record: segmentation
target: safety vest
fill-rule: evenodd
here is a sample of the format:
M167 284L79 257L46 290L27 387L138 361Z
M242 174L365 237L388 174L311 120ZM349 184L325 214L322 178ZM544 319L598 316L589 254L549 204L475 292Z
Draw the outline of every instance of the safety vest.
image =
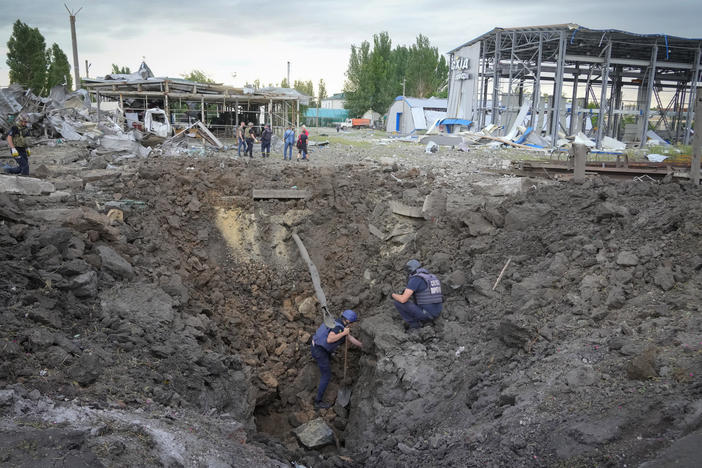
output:
M323 323L317 330L313 337L313 341L315 345L320 346L330 353L333 353L338 346L344 343L346 337L343 338L333 343L328 343L327 338L332 329L328 327ZM343 323L339 320L335 320L335 324L343 327Z
M443 297L439 279L434 275L428 272L426 269L420 268L415 271L410 277L418 276L426 282L427 288L421 291L415 291L414 296L415 300L418 305L441 303L443 302Z

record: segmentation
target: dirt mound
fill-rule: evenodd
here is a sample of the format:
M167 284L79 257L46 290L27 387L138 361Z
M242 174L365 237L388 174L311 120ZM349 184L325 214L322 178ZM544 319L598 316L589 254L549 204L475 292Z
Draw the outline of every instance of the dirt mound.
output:
M25 436L45 447L44 457L75 446L76 465L133 464L140 442L160 464L230 463L235 455L258 467L296 460L309 466L406 466L420 463L465 466L619 465L649 460L670 442L700 429L700 319L700 192L683 185L640 182L612 183L597 179L582 184L503 183L497 178L473 173L474 162L445 174L406 162L302 165L240 161L223 158L202 160L153 158L107 174L90 173L90 183L70 185L75 193L58 207L46 197L4 196L0 203L0 301L2 311L0 383L14 386L0 397L0 410L6 418L0 437L2 461L15 464L40 452L22 452L16 441ZM311 405L319 374L309 354L309 339L321 319L308 273L290 236L299 233L319 270L332 312L352 308L359 312L364 351L349 352L350 374L354 385L351 406L315 412ZM435 326L406 334L388 296L405 286L401 266L410 258L418 258L441 278L447 292L444 311ZM333 430L336 443L316 451L303 448L291 431L321 416ZM252 188L307 189L312 195L304 200L251 200ZM409 217L394 213L398 202L407 207L430 207L435 216ZM327 397L332 401L341 380L342 366L337 358ZM188 460L177 444L192 446L199 459ZM70 414L56 427L47 425L58 412ZM492 288L507 259L512 259L498 287ZM70 179L63 173L53 178L59 186ZM203 458L208 450L223 458ZM54 445L38 443L51 435Z

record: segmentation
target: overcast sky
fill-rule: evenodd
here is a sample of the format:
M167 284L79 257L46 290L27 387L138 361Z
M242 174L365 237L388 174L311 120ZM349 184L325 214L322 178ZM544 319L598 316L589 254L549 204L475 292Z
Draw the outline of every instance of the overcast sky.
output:
M277 1L265 0L243 1L208 0L194 1L164 0L65 0L72 11L84 7L77 17L78 50L81 76L85 74L85 59L91 63L90 77L101 76L110 72L111 63L128 66L134 71L144 57L156 76L177 77L193 69L200 69L219 82L239 87L258 78L265 84L278 83L286 76L286 62L291 61L291 80L312 80L316 85L321 77L326 81L328 93L340 92L343 86L351 44L359 44L381 31L388 31L394 44L411 44L419 33L428 36L432 44L445 52L493 28L567 23L571 22L595 29L611 28L640 33L658 33L693 38L702 37L699 0L591 0L585 1L555 0L527 1L505 0L444 2L423 0L343 1ZM0 86L9 84L6 56L13 23L18 19L40 30L48 45L57 42L72 62L70 26L64 2L59 0L0 1L0 55Z

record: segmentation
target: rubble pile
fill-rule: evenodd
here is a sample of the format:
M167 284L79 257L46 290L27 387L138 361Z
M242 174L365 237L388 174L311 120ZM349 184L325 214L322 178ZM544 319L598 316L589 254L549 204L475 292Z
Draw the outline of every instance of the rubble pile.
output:
M51 148L70 154L49 157L34 190L0 183L0 348L4 354L0 369L0 461L13 466L37 457L70 456L74 466L119 465L326 466L520 466L629 465L662 459L677 445L701 435L700 383L702 330L699 314L702 276L700 191L680 183L614 182L594 177L581 184L499 177L481 172L474 158L417 154L417 159L386 156L384 161L332 142L308 164L223 158L152 157L124 159L118 167L87 169L99 156L86 149L79 153L67 145ZM291 236L297 232L318 269L332 312L351 308L359 313L362 350L349 349L348 374L353 385L350 405L315 412L312 404L319 372L309 353L310 338L321 319L310 276ZM447 300L435 326L405 332L388 296L406 286L401 266L416 257L441 278ZM308 198L253 200L252 189L306 190ZM333 359L334 376L325 397L333 403L343 375L343 353Z

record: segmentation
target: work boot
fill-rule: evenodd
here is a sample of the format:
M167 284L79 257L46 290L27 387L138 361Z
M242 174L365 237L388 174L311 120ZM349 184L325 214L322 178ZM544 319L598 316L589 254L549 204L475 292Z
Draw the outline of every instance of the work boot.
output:
M331 407L332 406L328 403L324 401L315 401L314 404L314 408L317 409L327 409Z

